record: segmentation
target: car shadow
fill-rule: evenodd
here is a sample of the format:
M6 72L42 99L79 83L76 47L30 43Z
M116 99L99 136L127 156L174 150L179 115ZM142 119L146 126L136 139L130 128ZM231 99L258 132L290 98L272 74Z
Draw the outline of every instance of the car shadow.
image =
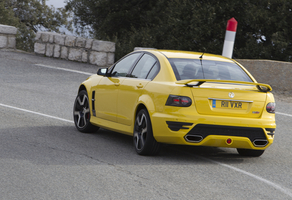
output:
M78 132L73 125L63 126L26 127L22 127L10 129L0 129L0 136L2 139L0 142L0 158L8 158L28 160L31 162L44 165L57 165L55 164L68 165L99 164L113 165L117 164L122 165L163 165L167 164L176 165L213 164L210 160L215 160L219 162L230 163L240 163L249 158L240 157L234 150L210 147L173 145L163 144L159 155L155 156L141 156L136 153L133 144L132 137L111 131L102 129L92 134L86 134Z

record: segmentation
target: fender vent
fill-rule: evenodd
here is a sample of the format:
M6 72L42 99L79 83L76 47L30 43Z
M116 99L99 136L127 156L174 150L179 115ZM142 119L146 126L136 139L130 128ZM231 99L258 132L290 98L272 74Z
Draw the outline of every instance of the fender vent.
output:
M93 116L96 116L95 105L94 101L95 103L95 91L93 91L92 94L92 102L91 100L92 104L92 110Z

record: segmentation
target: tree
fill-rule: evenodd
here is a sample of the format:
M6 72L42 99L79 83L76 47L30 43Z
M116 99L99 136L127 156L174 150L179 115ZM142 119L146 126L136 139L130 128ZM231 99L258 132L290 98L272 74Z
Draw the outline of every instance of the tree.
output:
M52 5L51 7L47 6L45 0L0 0L0 23L7 25L15 26L18 28L17 41L17 48L28 51L33 51L33 45L36 31L49 31L60 32L59 28L63 26L67 26L67 28L71 30L70 26L70 22L68 22L69 13L64 10L66 9L55 9Z
M206 52L221 54L224 40L226 25L227 21L234 16L238 23L238 27L236 37L234 53L234 58L252 58L273 59L291 61L292 49L292 30L289 25L292 19L292 0L263 0L259 1L245 0L222 0L220 1L214 0L127 0L123 1L117 0L67 0L66 9L74 13L73 21L81 33L87 28L91 28L92 36L98 39L116 41L117 51L116 57L118 58L131 51L137 46L153 47L157 48L187 50Z

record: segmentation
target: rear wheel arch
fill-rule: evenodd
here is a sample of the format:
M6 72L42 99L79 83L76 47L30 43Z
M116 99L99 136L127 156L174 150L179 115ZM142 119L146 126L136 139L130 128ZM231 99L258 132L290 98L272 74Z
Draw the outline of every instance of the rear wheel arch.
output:
M148 114L149 113L147 108L144 104L140 103L137 107L135 112L135 116L134 116L136 119L138 112L139 114L139 111L143 109L147 110Z
M138 104L134 113L133 124L133 131L135 127L135 122L138 114L140 111L144 109L148 114L150 119L150 123L152 124L152 121L151 116L148 109L145 104L142 103ZM151 124L152 132L153 130L152 126Z
M136 114L140 111L138 110L144 107L146 110L147 108L148 113L150 110L150 112L155 110L155 106L153 100L149 95L145 94L144 94L140 96L138 100L138 103L137 108L135 114Z
M145 109L149 115L151 121L152 121L151 116L151 110L154 110L154 107L153 106L149 106L147 105L143 102L142 102L138 104L134 113L134 118L132 119L136 119L137 115L138 114L140 110ZM132 122L135 123L135 122L136 121Z

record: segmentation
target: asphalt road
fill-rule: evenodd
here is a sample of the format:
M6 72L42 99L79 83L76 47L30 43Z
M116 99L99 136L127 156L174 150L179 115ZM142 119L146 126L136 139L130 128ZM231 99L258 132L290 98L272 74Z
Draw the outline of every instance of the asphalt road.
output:
M97 199L232 199L292 199L292 133L292 98L277 96L277 126L274 144L259 158L250 158L240 157L234 149L164 145L160 155L154 157L140 156L135 153L131 137L102 129L94 134L82 134L75 129L72 117L73 104L79 84L91 74L97 71L96 66L20 53L0 51L0 198L5 200L16 199L28 200L35 199L74 199L78 200Z

